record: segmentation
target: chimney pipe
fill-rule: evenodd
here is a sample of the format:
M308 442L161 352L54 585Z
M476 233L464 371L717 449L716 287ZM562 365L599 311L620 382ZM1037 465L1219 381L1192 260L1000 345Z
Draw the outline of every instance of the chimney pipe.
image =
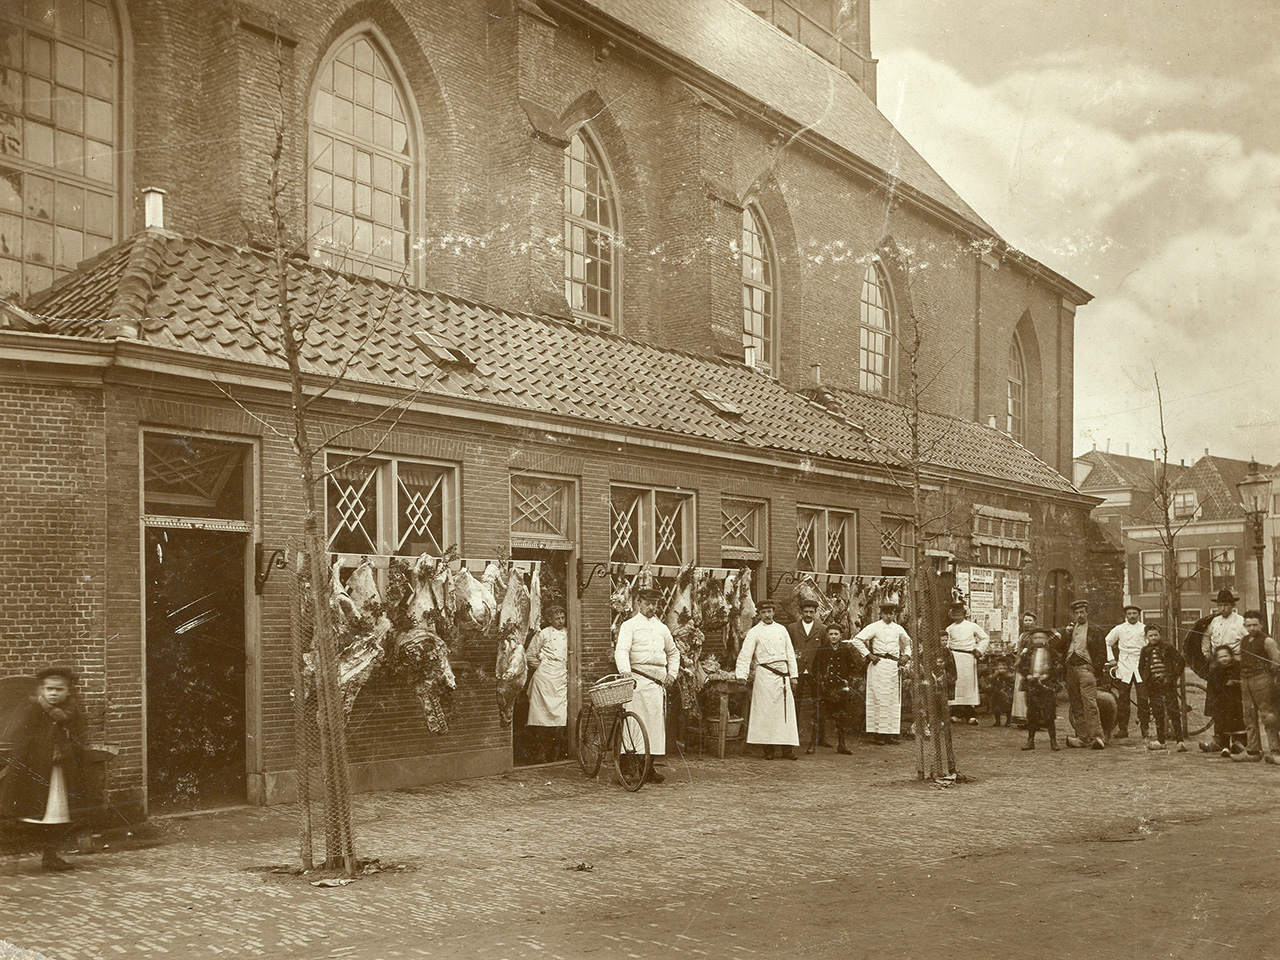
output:
M1126 442L1125 448L1126 452L1126 454L1125 452L1126 457L1130 455L1130 446L1128 442Z
M1110 452L1110 447L1111 439L1108 437L1106 440L1105 450L1106 454Z
M813 386L821 386L821 364L816 362L810 365L810 369L811 381Z
M1209 456L1210 448L1205 446L1204 450L1204 454L1206 457Z
M995 414L989 416L988 423L989 428L993 429L997 429L997 422Z
M148 229L164 229L164 198L166 190L155 187L147 187L142 190L144 201L144 226Z

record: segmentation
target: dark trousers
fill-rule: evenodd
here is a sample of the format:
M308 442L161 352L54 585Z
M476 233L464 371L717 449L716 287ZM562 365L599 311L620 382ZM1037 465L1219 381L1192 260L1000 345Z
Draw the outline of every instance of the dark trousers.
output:
M1148 720L1150 707L1147 701L1147 684L1134 680L1127 682L1117 681L1115 694L1117 698L1117 714L1116 725L1119 732L1127 735L1131 706L1131 689L1136 688L1138 712L1138 719L1142 736L1147 738L1149 727Z
M1163 680L1139 684L1140 688L1149 687L1149 695L1139 702L1143 710L1143 735L1147 737L1146 722L1146 714L1149 710L1154 720L1157 740L1164 742L1167 734L1174 740L1180 742L1183 738L1182 710L1177 681Z

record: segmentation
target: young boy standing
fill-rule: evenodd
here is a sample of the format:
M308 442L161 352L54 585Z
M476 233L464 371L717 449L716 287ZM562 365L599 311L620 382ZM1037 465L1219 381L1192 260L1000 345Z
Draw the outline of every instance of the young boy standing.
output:
M1148 750L1165 749L1166 732L1175 740L1177 752L1185 752L1187 748L1183 742L1183 727L1179 681L1185 669L1185 660L1173 645L1163 640L1160 628L1154 624L1147 624L1144 631L1145 643L1139 656L1138 671L1147 687L1147 695L1139 707L1154 717L1156 740L1148 742ZM1147 728L1148 716L1140 716L1142 726ZM1128 689L1122 688L1124 695L1128 696Z
M1056 737L1056 691L1053 683L1058 664L1055 657L1052 632L1044 629L1033 629L1025 634L1026 642L1018 661L1017 671L1022 680L1026 698L1026 719L1027 741L1021 749L1029 751L1035 749L1035 735L1039 729L1047 729L1051 750L1056 751L1060 749Z

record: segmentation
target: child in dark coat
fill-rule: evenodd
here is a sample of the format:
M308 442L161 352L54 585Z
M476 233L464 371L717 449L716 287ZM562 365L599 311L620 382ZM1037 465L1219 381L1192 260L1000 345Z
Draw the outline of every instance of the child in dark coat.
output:
M1035 747L1035 735L1039 729L1047 729L1051 750L1056 751L1060 750L1056 737L1056 691L1054 683L1059 664L1054 648L1054 635L1050 630L1036 629L1026 634L1026 643L1018 660L1017 669L1023 680L1023 688L1026 694L1026 718L1027 740L1022 749L1032 751Z
M1202 750L1212 750L1216 743L1221 743L1221 756L1228 757L1245 749L1245 725L1243 716L1239 669L1239 664L1230 646L1222 645L1215 649L1208 669L1205 712L1214 722L1214 740L1200 744Z
M85 805L82 786L83 748L86 726L84 714L73 692L75 674L67 667L48 667L38 674L35 696L20 709L11 725L13 752L0 785L0 822L31 824L42 833L44 870L70 870L75 866L58 856L59 845L70 830L74 815Z
M1139 656L1138 670L1147 689L1145 702L1140 704L1140 709L1152 715L1157 739L1148 743L1148 750L1164 749L1166 736L1172 738L1178 752L1185 752L1180 691L1180 681L1185 670L1185 660L1172 644L1164 640L1159 627L1149 623L1145 628L1145 644ZM1139 718L1143 726L1147 726L1148 717L1144 715Z

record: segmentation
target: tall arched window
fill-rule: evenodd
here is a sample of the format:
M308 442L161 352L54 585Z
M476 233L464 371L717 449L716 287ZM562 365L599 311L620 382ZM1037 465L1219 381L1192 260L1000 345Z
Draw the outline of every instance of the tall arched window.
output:
M864 391L883 396L890 394L892 380L893 326L892 308L887 281L878 263L873 262L867 266L863 279L860 309L860 388Z
M575 316L582 325L606 331L615 330L617 315L617 218L614 192L601 154L585 130L579 129L573 136L564 157L564 194L565 216L564 252L565 260L565 296Z
M762 216L754 207L748 206L743 210L741 245L743 292L743 341L745 362L771 372L774 368L774 347L776 298L775 293L776 272L772 249Z
M48 287L56 277L72 271L80 261L107 248L119 238L121 42L116 17L107 0L70 0L64 3L24 4L0 2L0 292L25 296Z
M309 235L322 254L333 257L341 268L393 281L417 282L412 255L416 170L416 136L411 124L407 94L374 36L361 32L339 43L319 71L312 103L309 155Z
M1025 385L1025 367L1020 346L1016 335L1011 339L1008 364L1006 432L1014 439L1021 442L1024 436Z

